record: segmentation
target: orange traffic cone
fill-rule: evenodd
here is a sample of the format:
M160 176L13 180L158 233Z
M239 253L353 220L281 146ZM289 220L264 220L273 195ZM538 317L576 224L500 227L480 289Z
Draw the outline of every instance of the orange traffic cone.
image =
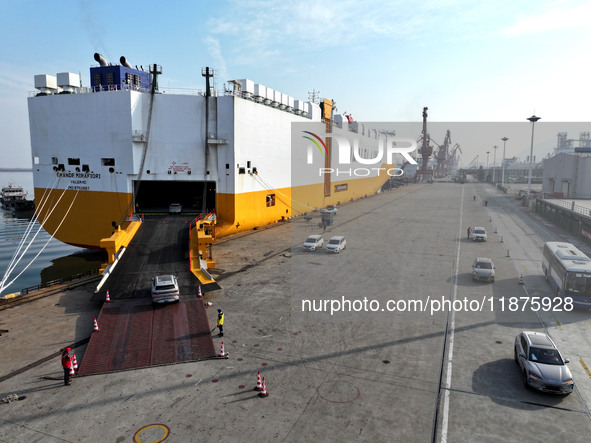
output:
M266 390L266 386L265 379L263 376L262 383L262 390L263 391L259 392L258 396L262 398L269 396Z
M203 297L201 289L201 285L199 285L198 288L198 296L199 298Z
M72 366L75 371L79 370L78 369L77 359L75 354L73 354L72 361Z
M519 276L519 284L522 285L524 284L523 278L521 273Z
M71 376L75 375L75 371L73 365L74 364L71 364L69 370L69 375Z
M98 324L96 318L94 318L94 332L98 332L99 330Z
M257 384L255 388L253 389L256 391L262 391L263 389L262 383L261 380L260 371L258 371L257 376Z
M109 292L107 289L106 294L106 302L110 302L111 301L110 298Z

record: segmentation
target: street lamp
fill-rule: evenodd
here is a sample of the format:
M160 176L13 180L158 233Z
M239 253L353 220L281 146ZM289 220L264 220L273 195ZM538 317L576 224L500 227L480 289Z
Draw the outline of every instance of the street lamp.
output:
M533 159L533 150L534 134L534 130L535 122L536 122L542 118L533 115L530 117L526 119L532 123L532 132L531 141L530 154L528 183L527 192L528 201L529 201L531 188L532 165Z
M504 143L503 150L503 154L502 173L502 186L504 186L505 172L505 152L506 142L508 139L507 137L504 137L501 139Z
M493 184L495 183L496 173L495 175L496 157L496 151L498 147L499 146L495 146L497 145L493 146L494 151L493 162L493 171L492 178Z
M488 170L489 164L489 157L490 151L486 151L487 157L486 167Z

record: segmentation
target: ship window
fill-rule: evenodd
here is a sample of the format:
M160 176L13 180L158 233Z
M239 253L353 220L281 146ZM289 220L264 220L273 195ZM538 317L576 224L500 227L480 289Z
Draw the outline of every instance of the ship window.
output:
M266 196L266 206L268 207L275 206L275 194L270 194Z
M59 162L59 161L57 157L52 157L52 163L53 165L57 165Z
M106 76L107 84L108 85L113 85L114 83L114 76L112 72L108 72Z
M80 159L78 158L68 158L68 165L80 165Z
M245 174L246 172L244 167L240 167L239 170L239 174Z
M134 75L134 85L139 88L141 87L141 77L138 75Z
M125 83L129 84L127 85L132 85L132 75L130 73L126 73L125 76Z
M101 86L102 82L101 77L101 73L95 73L94 76L94 86L96 87Z
M251 162L249 161L247 161L247 168L250 168L251 166Z
M230 165L228 164L226 164L226 169L229 169L230 167Z
M115 166L115 159L113 158L103 158L101 159L103 167L104 166Z

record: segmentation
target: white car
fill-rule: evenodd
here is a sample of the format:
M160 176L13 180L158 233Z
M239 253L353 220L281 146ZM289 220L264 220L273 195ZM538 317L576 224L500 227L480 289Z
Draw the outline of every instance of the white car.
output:
M333 236L329 241L326 246L327 252L338 253L342 250L346 248L346 240L344 236Z
M155 304L173 302L178 302L180 298L179 295L179 289L177 277L173 275L161 275L153 278L151 288L152 302Z
M310 251L314 251L318 248L322 247L324 243L323 236L321 235L310 235L305 241L303 245L304 250Z
M182 211L182 204L178 203L171 203L169 206L169 213L173 214L174 213L181 213Z
M470 236L473 241L487 241L487 235L486 231L484 227L475 227L471 232Z

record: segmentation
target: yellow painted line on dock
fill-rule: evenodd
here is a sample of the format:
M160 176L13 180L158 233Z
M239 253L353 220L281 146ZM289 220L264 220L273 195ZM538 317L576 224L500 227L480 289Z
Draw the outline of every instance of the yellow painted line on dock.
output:
M526 266L524 265L522 265L524 270L524 273L527 274L528 274L528 271Z
M585 371L590 378L591 378L591 372L581 357L580 357L579 361Z

